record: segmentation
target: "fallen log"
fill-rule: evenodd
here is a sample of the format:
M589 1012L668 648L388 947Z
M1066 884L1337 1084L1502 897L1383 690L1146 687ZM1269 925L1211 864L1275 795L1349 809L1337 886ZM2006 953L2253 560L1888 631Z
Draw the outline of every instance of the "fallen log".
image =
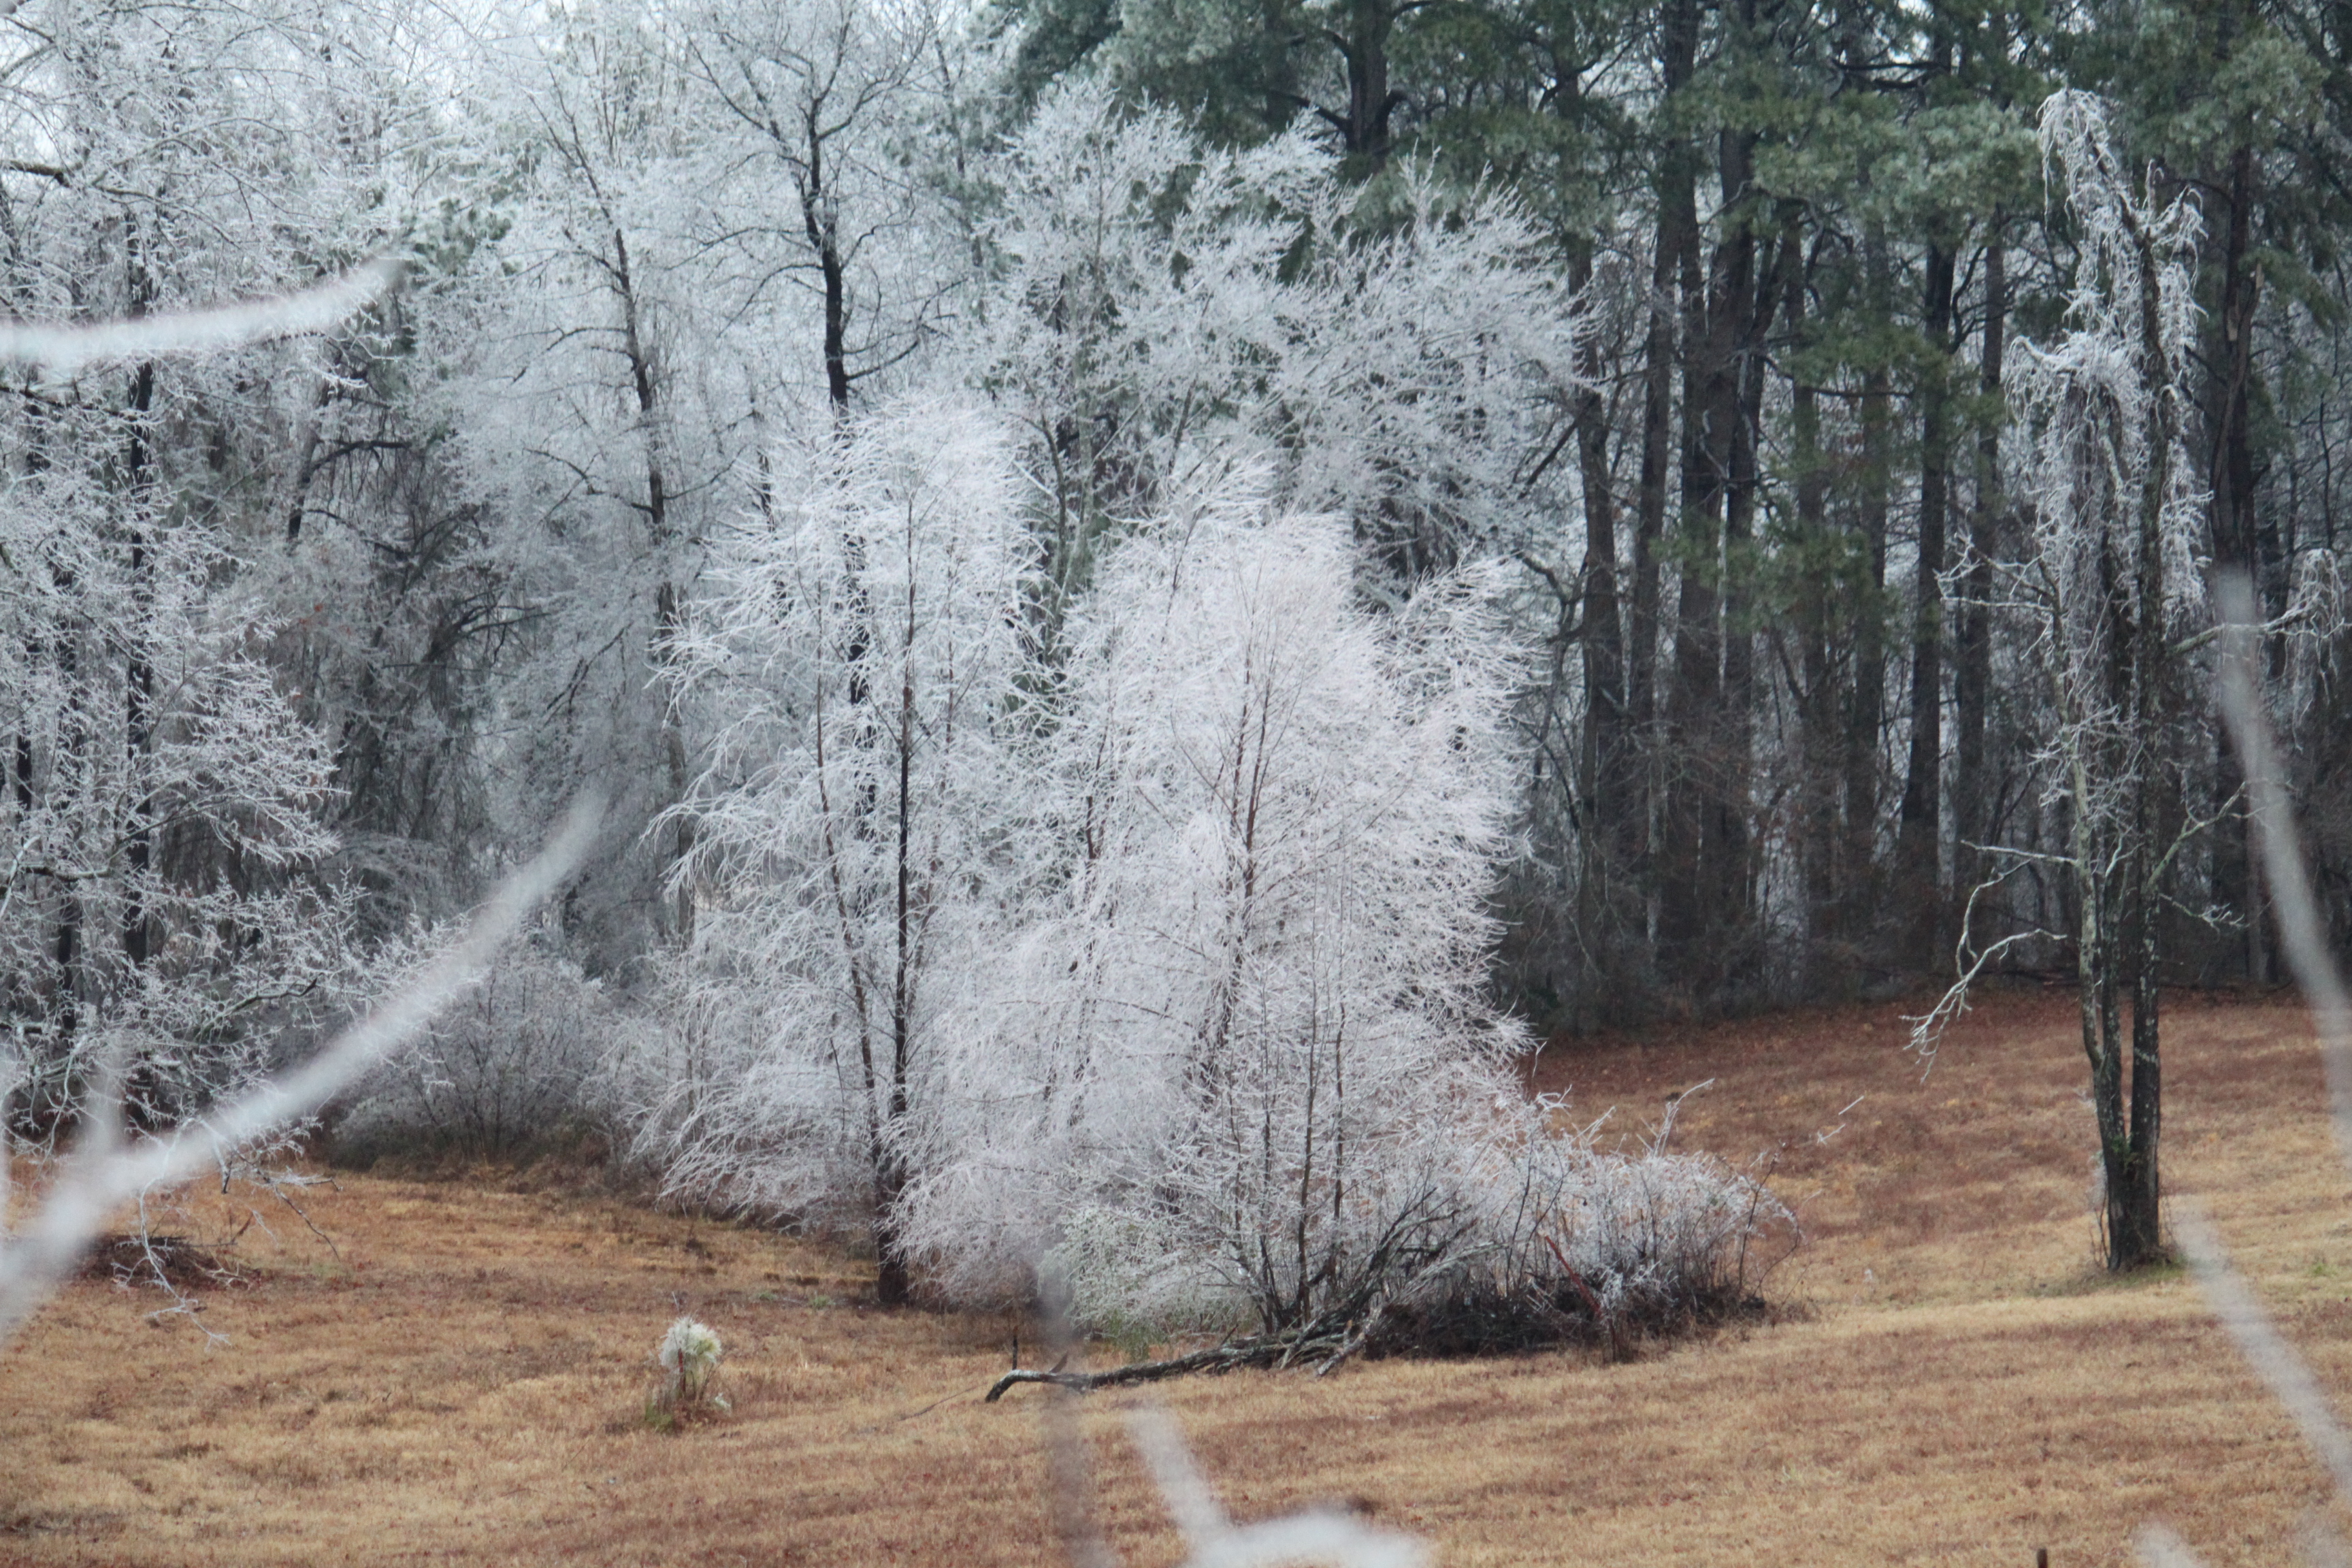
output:
M1197 1373L1218 1373L1247 1367L1278 1367L1318 1356L1327 1357L1318 1368L1318 1374L1333 1368L1361 1345L1363 1335L1326 1331L1236 1341L1177 1356L1096 1371L1073 1371L1016 1368L1001 1376L986 1394L984 1402L995 1402L1012 1387L1024 1384L1045 1384L1084 1393L1102 1388L1150 1382Z

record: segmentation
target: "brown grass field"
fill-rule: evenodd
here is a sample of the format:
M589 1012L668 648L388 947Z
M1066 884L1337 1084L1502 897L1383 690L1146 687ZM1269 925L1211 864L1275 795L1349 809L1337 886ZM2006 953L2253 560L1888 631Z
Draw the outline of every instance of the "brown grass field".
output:
M1630 1131L1654 1119L1664 1095L1712 1077L1682 1113L1677 1145L1776 1160L1774 1186L1801 1211L1807 1242L1769 1277L1776 1321L1606 1363L1584 1353L1352 1365L1328 1378L1253 1373L1160 1386L1231 1510L1244 1520L1334 1500L1430 1539L1444 1563L2001 1563L2123 1562L2142 1521L2167 1520L2213 1564L2289 1563L2325 1490L2320 1472L2178 1274L2109 1282L2094 1268L2089 1117L2072 1003L2056 992L1997 997L1956 1029L1924 1082L1892 1004L1552 1047L1536 1078ZM205 1291L205 1320L226 1342L144 1318L160 1298L92 1279L74 1286L0 1355L0 1563L1051 1563L1038 1391L979 1403L1009 1355L1006 1321L870 1309L862 1268L828 1248L499 1177L426 1183L347 1176L309 1205L340 1258L281 1212L238 1244L249 1284ZM2330 1151L2315 1048L2303 1014L2283 1005L2181 997L2168 1016L2168 1184L2203 1195L2242 1266L2330 1389L2352 1392L2352 1184ZM681 1309L720 1330L732 1414L670 1435L642 1424L653 1344ZM1123 1437L1129 1394L1087 1401L1101 1518L1129 1563L1173 1563L1181 1544Z

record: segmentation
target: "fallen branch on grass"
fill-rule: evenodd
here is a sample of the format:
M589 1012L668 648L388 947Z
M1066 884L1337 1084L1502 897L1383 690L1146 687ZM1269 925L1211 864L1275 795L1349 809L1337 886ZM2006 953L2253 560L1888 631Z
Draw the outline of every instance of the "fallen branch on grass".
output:
M1108 1387L1153 1382L1199 1373L1215 1374L1249 1367L1279 1369L1318 1359L1316 1376L1327 1374L1359 1351L1377 1327L1382 1314L1378 1308L1355 1321L1321 1319L1301 1330L1239 1340L1176 1356L1097 1371L1073 1371L1016 1368L1001 1376L986 1394L984 1402L994 1403L1010 1388L1024 1384L1045 1384L1085 1393Z

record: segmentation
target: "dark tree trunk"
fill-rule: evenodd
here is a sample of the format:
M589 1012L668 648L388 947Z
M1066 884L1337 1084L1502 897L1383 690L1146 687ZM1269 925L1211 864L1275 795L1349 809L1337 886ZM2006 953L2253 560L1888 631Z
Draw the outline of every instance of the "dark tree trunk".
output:
M1390 87L1389 45L1397 13L1388 0L1349 0L1341 26L1326 30L1326 36L1344 61L1348 89L1348 101L1343 110L1317 110L1339 133L1352 173L1362 178L1383 168L1391 150L1391 118L1404 96Z
M1876 858L1881 732L1885 716L1885 645L1882 602L1885 578L1891 473L1891 377L1884 359L1874 359L1864 368L1860 403L1863 456L1858 513L1864 574L1853 613L1851 700L1848 710L1843 792L1844 851L1842 879L1846 893L1843 934L1858 948L1873 944L1877 913ZM1873 322L1884 322L1890 317L1890 267L1884 235L1874 229L1864 239L1865 289Z
M2159 964L2167 839L2167 772L2162 752L2168 683L2162 518L2178 431L2171 365L2161 331L2158 259L2149 237L2126 214L2142 266L2138 306L2141 370L2151 394L2142 437L2148 460L2139 486L2129 588L2118 580L2110 590L2113 690L2131 718L2130 735L2113 742L2118 777L2128 783L2130 808L2127 852L2116 873L2102 876L2114 903L2105 924L2106 968L2101 978L2104 1063L2095 1058L2095 1094L2099 1098L2109 1268L2118 1271L2164 1258L2160 1220L2161 1060ZM2131 1006L2128 1122L2122 1119L2116 994L2128 984Z
M645 330L643 302L635 287L625 232L616 227L614 233L615 263L613 274L623 311L623 341L639 418L646 489L645 514L654 551L666 557L673 544L660 427L659 375ZM676 583L666 574L655 589L652 653L656 668L666 670L674 666L677 641L683 627L681 605ZM660 726L660 743L672 802L684 799L688 782L688 748L674 705L665 700ZM682 942L691 937L694 913L693 890L681 885L670 912L674 935ZM690 819L681 814L673 826L667 852L672 867L683 862L692 847L694 829Z
M1921 413L1921 470L1912 641L1909 743L1906 782L1898 814L1898 906L1906 912L1900 960L1908 968L1926 970L1935 963L1940 909L1943 630L1942 572L1945 567L1948 508L1948 388L1946 358L1949 354L1956 259L1951 247L1932 239L1927 250L1923 327L1927 353L1917 393Z
M823 352L828 398L836 418L846 416L853 380L847 367L847 325L849 311L846 279L846 259L841 245L836 199L827 182L829 177L824 157L828 132L821 122L821 107L813 104L807 111L805 168L800 174L798 194L804 233L818 263L823 300ZM781 133L776 134L779 144L786 144Z
M133 377L129 402L131 416L123 500L128 524L128 561L134 607L132 624L121 629L129 650L125 671L125 768L134 781L142 772L152 735L154 701L153 665L142 640L153 594L144 510L149 476L148 421L153 404L155 372L152 362L142 363ZM124 959L134 969L144 967L150 956L151 930L142 886L153 863L155 800L141 796L132 803L132 821L125 847L126 887L121 934ZM145 303L143 288L133 296L143 314Z
M1613 935L1630 920L1618 887L1632 847L1626 827L1634 788L1628 758L1623 628L1619 602L1616 506L1608 456L1608 428L1598 339L1589 333L1579 350L1580 368L1587 383L1574 401L1574 421L1587 542L1581 575L1582 650L1587 702L1583 752L1587 773L1582 791L1589 802L1582 838L1586 849L1581 883L1597 922ZM1570 283L1580 293L1590 285L1592 272L1590 249L1580 247L1570 262Z
M1664 812L1660 938L1672 972L1690 983L1706 1002L1734 979L1746 927L1752 652L1744 646L1735 572L1752 500L1748 478L1751 395L1760 396L1761 374L1751 374L1761 324L1750 170L1757 134L1727 127L1717 137L1722 209L1703 289L1695 278L1685 305L1690 342L1685 357L1681 530L1682 573L1665 738L1669 761L1680 782Z
M1992 782L1985 752L1990 689L1992 639L1989 601L1993 586L1991 564L2002 500L1999 472L2000 426L1989 417L1980 426L1976 445L1973 505L1969 516L1969 567L1965 576L1965 601L1958 610L1955 655L1955 893L1964 900L1982 878L1983 857L1970 846L1984 843L1994 826L1987 793ZM1984 307L1979 386L1987 406L1999 406L2003 395L2007 296L2005 247L1997 213L1983 256Z
M2211 499L2211 552L2216 574L2241 574L2261 592L2263 561L2255 503L2256 470L2250 423L2254 320L2261 286L2253 258L2252 206L2258 198L2258 170L2251 148L2240 148L2231 155L2228 178L2229 213L2222 250L2220 307L2211 319L2206 355L2209 369L2206 423L2210 447L2207 479ZM2259 865L2251 817L2241 813L2217 829L2212 859L2212 898L2218 905L2238 911L2244 920L2242 962L2246 978L2258 984L2268 983L2271 968ZM2223 800L2237 793L2243 781L2226 733L2215 735L2215 793Z
M1824 965L1839 930L1838 834L1838 762L1844 742L1838 699L1839 639L1848 619L1838 613L1834 594L1803 595L1793 607L1792 632L1798 642L1799 689L1796 694L1801 756L1796 848L1808 944L1807 989L1817 994L1832 980ZM1809 321L1810 262L1784 267L1786 297L1782 309L1790 345L1791 463L1797 532L1802 548L1816 548L1828 541L1828 479L1822 449L1818 393L1802 361L1811 342ZM1782 244L1791 253L1799 239L1793 222Z
M910 1294L909 1261L899 1229L899 1205L908 1178L903 1153L894 1137L907 1123L915 1046L913 1028L917 980L915 946L920 913L917 907L911 800L911 759L918 738L912 648L918 621L915 583L910 576L907 590L906 645L901 650L901 689L896 737L897 792L894 856L894 969L891 998L893 1031L887 1139L877 1163L876 1232L878 1300L885 1305L905 1304Z
M1686 142L1673 141L1662 148L1656 165L1657 226L1645 353L1641 463L1633 560L1627 679L1629 720L1644 740L1642 795L1629 805L1651 888L1657 888L1663 820L1681 790L1667 788L1655 765L1660 585L1659 545L1664 539L1674 426L1673 376L1685 314L1675 300L1696 289L1698 238L1695 152ZM1658 50L1668 100L1686 89L1695 71L1699 13L1696 0L1668 0L1660 12Z

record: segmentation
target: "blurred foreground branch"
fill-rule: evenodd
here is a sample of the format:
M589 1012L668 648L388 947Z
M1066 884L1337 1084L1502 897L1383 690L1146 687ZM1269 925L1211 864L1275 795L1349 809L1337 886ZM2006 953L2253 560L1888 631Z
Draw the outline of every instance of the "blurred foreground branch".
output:
M2224 650L2218 676L2218 700L2237 752L2284 952L2294 975L2314 1012L2330 1093L2332 1120L2340 1154L2352 1168L2352 1004L2328 947L2262 700L2257 634L2263 628L2251 586L2242 575L2231 574L2216 584ZM2173 1200L2172 1232L2206 1301L2252 1368L2292 1418L2327 1472L2339 1502L2352 1507L2352 1443L2309 1365L2282 1335L2244 1277L2237 1270L2200 1205L2185 1195ZM2138 1536L2139 1553L2150 1568L2200 1568L2200 1560L2180 1537L2160 1525L2149 1525ZM2343 1561L2343 1544L2326 1525L2315 1522L2307 1554L2315 1564Z
M89 363L207 352L238 347L268 339L330 331L389 289L401 275L402 263L379 258L306 289L281 297L195 310L179 311L82 325L34 322L0 322L0 361L37 364L52 375L68 374Z
M585 801L574 804L539 856L502 881L456 942L299 1069L265 1081L244 1096L161 1134L126 1142L119 1098L95 1107L79 1144L62 1163L57 1179L22 1228L0 1231L0 1342L5 1342L70 1273L114 1209L152 1187L182 1181L220 1163L227 1152L271 1130L314 1111L380 1058L415 1036L445 1004L475 983L525 918L580 865L594 839L603 807Z

